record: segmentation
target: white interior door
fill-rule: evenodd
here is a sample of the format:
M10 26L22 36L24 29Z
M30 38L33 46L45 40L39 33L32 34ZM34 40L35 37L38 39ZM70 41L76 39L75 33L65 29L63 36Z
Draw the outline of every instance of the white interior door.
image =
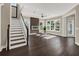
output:
M75 24L74 19L75 21L75 16L71 16L67 18L67 36L70 37L75 37Z

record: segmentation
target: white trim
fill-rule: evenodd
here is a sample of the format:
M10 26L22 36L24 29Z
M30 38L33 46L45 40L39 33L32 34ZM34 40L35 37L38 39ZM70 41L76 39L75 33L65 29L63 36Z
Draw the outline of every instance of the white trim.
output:
M2 3L0 5L0 53L2 51L1 42L1 6L5 5Z
M1 3L0 6L3 6L4 4L5 3Z
M79 43L77 42L74 43L78 46L79 46Z
M1 47L0 49L0 53L2 51Z
M30 33L30 35L36 35L36 33Z
M32 30L39 30L39 26L32 26ZM36 28L33 27L38 27Z

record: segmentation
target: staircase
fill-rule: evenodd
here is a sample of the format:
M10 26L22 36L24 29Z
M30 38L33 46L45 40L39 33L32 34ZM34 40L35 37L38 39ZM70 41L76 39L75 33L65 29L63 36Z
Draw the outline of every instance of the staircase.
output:
M27 41L24 33L23 26L21 25L21 21L15 18L15 19L12 18L10 26L9 39L9 49L12 49L20 47L25 46L27 45Z

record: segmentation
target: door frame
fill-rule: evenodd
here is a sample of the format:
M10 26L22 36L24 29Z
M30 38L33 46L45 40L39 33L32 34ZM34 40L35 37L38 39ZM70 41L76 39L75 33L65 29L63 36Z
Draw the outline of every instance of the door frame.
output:
M69 37L75 37L75 14L73 14L66 17L66 36ZM67 30L68 26L67 27L68 22L67 24L68 20L67 17L71 17L69 16L74 16L74 36L68 36L68 28Z

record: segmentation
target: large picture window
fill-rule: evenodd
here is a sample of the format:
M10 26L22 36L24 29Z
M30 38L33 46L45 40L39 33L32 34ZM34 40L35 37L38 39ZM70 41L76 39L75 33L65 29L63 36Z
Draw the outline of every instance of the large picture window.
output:
M60 30L60 25L59 21L56 21L55 25L56 23L56 27L55 30L58 31Z

